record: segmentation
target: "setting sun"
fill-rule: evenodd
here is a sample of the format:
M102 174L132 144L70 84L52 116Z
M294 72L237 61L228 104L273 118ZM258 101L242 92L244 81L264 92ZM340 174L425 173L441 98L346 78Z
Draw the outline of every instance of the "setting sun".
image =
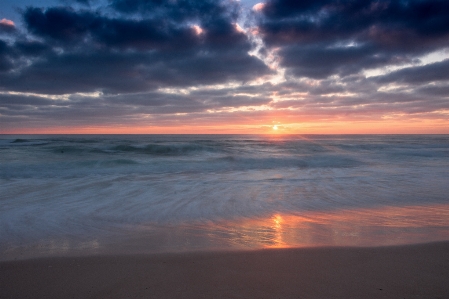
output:
M276 125L275 124L272 128L274 129L272 130L278 130L278 126Z

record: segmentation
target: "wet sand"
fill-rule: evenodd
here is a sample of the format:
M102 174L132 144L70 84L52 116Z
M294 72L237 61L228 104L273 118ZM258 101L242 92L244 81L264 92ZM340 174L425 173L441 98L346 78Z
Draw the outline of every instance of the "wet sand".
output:
M107 255L84 257L59 257L0 262L0 298L266 298L449 298L449 242L440 242L427 244L391 247L357 248L321 248L279 249L233 252L207 252L141 255Z

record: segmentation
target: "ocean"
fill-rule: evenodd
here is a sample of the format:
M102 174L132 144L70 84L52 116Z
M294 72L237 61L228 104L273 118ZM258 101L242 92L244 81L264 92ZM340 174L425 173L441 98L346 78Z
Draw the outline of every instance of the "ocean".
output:
M212 250L232 250L316 246L377 246L418 243L449 240L449 135L124 135L0 135L0 253L1 259L68 254L178 252Z

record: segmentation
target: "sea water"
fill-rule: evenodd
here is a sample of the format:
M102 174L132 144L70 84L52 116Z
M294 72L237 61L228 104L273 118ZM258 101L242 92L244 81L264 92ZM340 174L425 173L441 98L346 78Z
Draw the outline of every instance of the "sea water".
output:
M5 258L16 258L20 255L45 255L84 252L161 252L203 250L255 249L269 247L324 246L375 246L449 240L449 135L142 135L36 135L22 136L0 135L0 254Z

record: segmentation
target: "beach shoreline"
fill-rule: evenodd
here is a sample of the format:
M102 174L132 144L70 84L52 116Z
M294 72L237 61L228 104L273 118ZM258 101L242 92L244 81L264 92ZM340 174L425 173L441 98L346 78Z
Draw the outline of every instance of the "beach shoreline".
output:
M52 257L0 262L0 298L449 298L449 286L446 281L449 276L449 241L422 244L380 247L321 247L219 252L215 251L180 253L138 254Z

